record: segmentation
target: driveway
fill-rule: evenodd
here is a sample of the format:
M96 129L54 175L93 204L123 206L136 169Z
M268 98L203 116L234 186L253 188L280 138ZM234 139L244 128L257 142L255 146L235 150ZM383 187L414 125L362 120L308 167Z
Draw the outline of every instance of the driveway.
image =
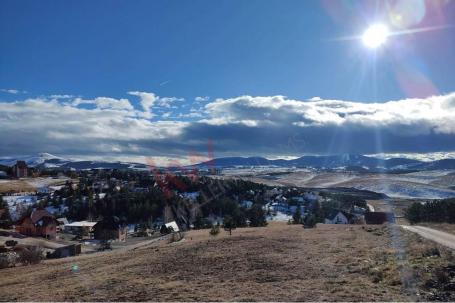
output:
M449 248L454 249L455 249L455 235L444 232L430 228L421 226L400 225L403 229L408 230L412 232L414 232L427 239L431 240Z

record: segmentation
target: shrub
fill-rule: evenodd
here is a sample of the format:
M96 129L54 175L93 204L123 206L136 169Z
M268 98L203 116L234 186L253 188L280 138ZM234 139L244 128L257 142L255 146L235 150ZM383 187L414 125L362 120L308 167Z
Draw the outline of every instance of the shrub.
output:
M433 247L425 250L422 254L425 257L440 257L441 255L439 249L437 247Z
M8 246L14 246L18 244L18 242L14 240L7 240L6 242L5 240L5 245Z
M220 229L219 225L213 225L209 233L211 234L209 235L215 236L219 234L220 233Z
M24 265L32 264L36 264L40 263L43 258L43 251L41 247L36 246L32 246L32 247L24 249L19 252L19 256L18 261Z
M7 254L1 254L0 257L0 269L2 269L10 267L10 264Z
M9 252L5 253L1 253L0 256L0 269L11 267L14 267L16 263L17 256L16 253L12 252Z
M229 234L232 235L232 230L236 228L236 224L233 218L232 217L227 215L227 216L224 217L223 222L223 226L226 231L229 231Z
M184 233L180 232L174 232L169 236L168 240L168 244L169 243L177 242L183 239L184 237Z

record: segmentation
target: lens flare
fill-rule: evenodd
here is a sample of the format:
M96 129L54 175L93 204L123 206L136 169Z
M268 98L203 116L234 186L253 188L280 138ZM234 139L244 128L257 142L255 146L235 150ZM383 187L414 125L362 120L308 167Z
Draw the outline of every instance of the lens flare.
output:
M389 31L387 27L385 25L381 24L374 24L376 25L371 25L364 33L362 36L362 40L364 45L369 48L377 48L385 43L389 35Z

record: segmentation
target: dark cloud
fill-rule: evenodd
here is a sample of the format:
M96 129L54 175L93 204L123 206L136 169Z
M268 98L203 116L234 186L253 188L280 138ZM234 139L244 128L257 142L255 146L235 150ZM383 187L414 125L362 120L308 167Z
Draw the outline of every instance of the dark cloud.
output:
M283 96L265 97L244 96L230 99L218 99L204 106L203 119L188 121L160 121L158 116L150 120L150 108L153 102L147 102L142 110L133 109L128 99L118 99L103 97L87 100L68 97L64 101L53 98L28 99L11 103L0 102L0 152L1 156L32 154L40 152L48 152L60 155L101 156L105 155L114 158L149 156L173 157L177 158L186 157L196 152L202 155L207 155L209 141L213 141L215 156L238 155L297 156L309 153L316 154L361 153L365 154L406 152L417 153L455 150L455 94L420 99L410 99L374 104L368 104L335 100L319 100L308 101L290 100ZM150 93L141 93L143 98L154 95ZM83 108L82 104L89 104L95 107ZM178 100L170 96L169 100Z

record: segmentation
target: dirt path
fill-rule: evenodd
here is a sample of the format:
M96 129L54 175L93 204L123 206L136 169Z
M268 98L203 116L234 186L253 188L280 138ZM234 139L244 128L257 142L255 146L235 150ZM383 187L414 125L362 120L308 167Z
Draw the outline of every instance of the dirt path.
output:
M455 235L440 231L431 228L420 226L415 226L401 225L401 227L409 231L415 232L416 233L423 237L433 241L450 248L455 250Z

